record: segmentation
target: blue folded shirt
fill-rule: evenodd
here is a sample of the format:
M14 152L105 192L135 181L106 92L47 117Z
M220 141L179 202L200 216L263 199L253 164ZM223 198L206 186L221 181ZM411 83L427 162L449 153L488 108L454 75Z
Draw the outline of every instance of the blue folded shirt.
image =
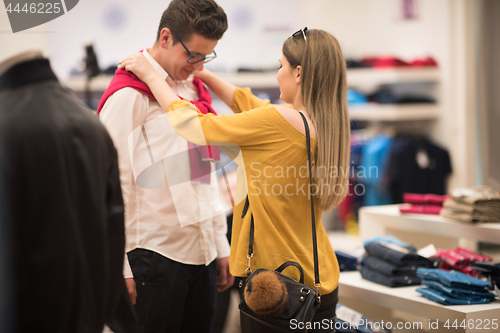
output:
M440 291L434 289L426 288L417 288L416 291L420 293L428 299L439 303L445 305L463 305L482 304L486 304L492 300L488 298L479 298L475 300L469 300L453 298L446 294Z

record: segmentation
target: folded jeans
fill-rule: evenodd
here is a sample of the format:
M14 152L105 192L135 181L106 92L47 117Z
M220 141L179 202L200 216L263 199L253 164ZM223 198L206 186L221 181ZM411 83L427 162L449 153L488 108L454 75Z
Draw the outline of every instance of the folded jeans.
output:
M482 304L486 304L492 301L488 298L479 299L475 300L466 300L454 298L440 291L428 288L417 288L416 291L422 294L430 300L446 305L463 305Z
M362 277L367 280L390 287L400 287L405 286L418 285L421 283L421 279L414 275L402 276L394 276L390 277L372 270L362 265L360 267L360 272Z
M416 271L419 266L417 264L419 263L413 263L401 265L395 265L389 262L387 262L379 258L370 256L371 255L365 255L362 259L361 264L369 268L374 271L378 272L387 276L406 276L411 275L416 276ZM426 264L426 265L422 267L432 267Z
M446 271L439 269L417 268L417 276L424 280L428 280L440 282L449 287L458 287L471 290L483 291L491 285L488 282L475 278L469 276L465 274L455 271Z
M462 288L453 288L446 286L440 282L434 281L423 280L422 285L427 285L430 289L437 290L451 297L464 300L477 300L485 298L494 299L496 294L486 291L479 291L469 290Z
M401 247L393 244L384 243L380 242L371 242L364 245L367 253L371 256L378 258L396 265L401 265L414 264L420 267L433 267L433 262L429 259L423 257L419 255L414 251L410 249Z

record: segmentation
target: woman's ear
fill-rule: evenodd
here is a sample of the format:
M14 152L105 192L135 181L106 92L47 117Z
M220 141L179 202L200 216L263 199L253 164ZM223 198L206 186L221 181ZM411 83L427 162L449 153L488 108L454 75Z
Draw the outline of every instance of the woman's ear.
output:
M300 83L301 79L301 67L299 64L296 68L295 66L294 72L295 70L295 77L296 83Z

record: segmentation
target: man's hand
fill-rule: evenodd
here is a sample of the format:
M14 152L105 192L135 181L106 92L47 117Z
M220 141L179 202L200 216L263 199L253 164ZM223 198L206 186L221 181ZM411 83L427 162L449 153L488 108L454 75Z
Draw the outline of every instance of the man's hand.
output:
M137 295L136 286L135 282L133 278L126 278L125 281L127 288L131 301L131 302L133 306L136 302Z
M224 257L226 258L218 258L217 261L217 278L218 292L222 292L229 288L233 285L234 281L234 277L229 273L229 257Z

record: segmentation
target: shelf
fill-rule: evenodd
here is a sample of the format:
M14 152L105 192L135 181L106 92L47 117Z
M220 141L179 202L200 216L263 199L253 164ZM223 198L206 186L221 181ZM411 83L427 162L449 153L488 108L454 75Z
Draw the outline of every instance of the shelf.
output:
M349 107L349 115L351 120L366 121L396 121L419 120L434 120L438 119L440 114L438 105L434 104L381 104L369 103L362 105Z
M114 75L99 75L91 80L90 87L91 91L98 92L104 92L107 88ZM81 92L85 91L86 80L86 76L75 76L69 78L65 83L66 87L76 92Z
M440 80L439 70L436 68L363 68L359 69L351 69L347 70L347 80L349 86L364 85L368 84L373 85L387 83L410 82L436 82ZM231 74L225 73L215 73L220 77L237 86L243 87L262 88L279 88L276 78L277 72L249 72L247 73L235 73Z
M440 73L438 68L433 67L431 68L369 68L349 69L347 72L347 79L349 87L364 86L368 84L373 85L387 84L392 83L415 82L438 82L440 79Z
M238 87L251 87L252 89L269 88L279 88L279 85L276 79L277 72L250 72L228 73L220 73L214 72L217 76Z
M243 73L236 73L232 74L226 73L214 73L219 77L233 84L238 87L265 88L280 88L276 79L277 72L248 72ZM100 75L91 80L91 91L105 91L114 75ZM84 91L86 80L85 76L79 76L75 77L72 77L65 83L68 88L74 91Z
M386 234L384 229L388 228L426 234L455 238L465 238L495 244L500 244L500 223L486 223L472 224L442 217L438 215L418 214L404 214L399 212L399 205L387 205L381 206L362 207L359 211L359 224L360 236L364 240L377 236Z
M439 70L436 68L392 68L386 69L366 68L360 69L349 69L347 72L347 78L349 86L372 84L392 83L403 82L434 82L439 80ZM213 72L218 76L239 87L264 88L278 88L279 86L276 79L277 71L270 72L253 72L223 73ZM113 75L99 75L91 81L91 89L94 91L103 91L108 87ZM86 76L71 77L66 82L66 86L75 91L83 91L85 87Z
M487 319L491 320L497 318L500 311L500 301L494 301L488 304L474 305L445 306L427 299L417 292L415 289L422 286L411 286L407 287L391 288L366 280L361 277L360 272L341 272L339 283L339 297L341 303L343 297L370 303L375 304L378 306L400 311L408 312L414 315L430 319L438 319L444 323L449 319L451 323L456 319L460 322L465 319L467 321L471 319L475 320L480 319ZM427 322L423 322L424 328Z

